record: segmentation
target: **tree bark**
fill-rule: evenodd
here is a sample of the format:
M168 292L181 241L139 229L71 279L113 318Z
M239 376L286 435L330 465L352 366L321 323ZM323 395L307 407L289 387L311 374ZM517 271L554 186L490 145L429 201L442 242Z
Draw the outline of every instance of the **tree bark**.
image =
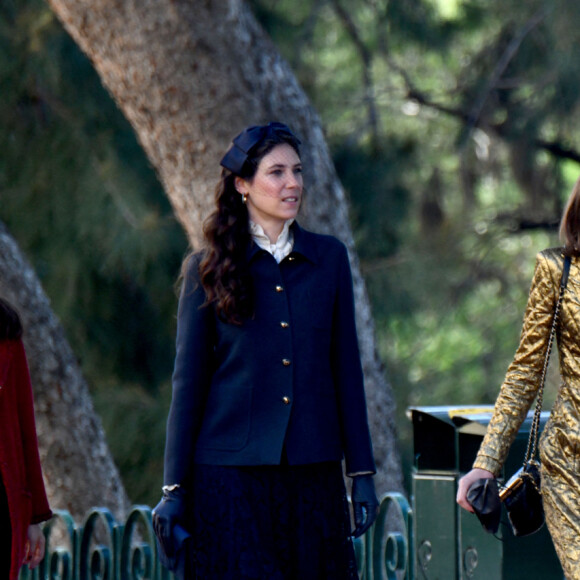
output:
M118 517L122 517L129 505L119 474L109 452L101 424L94 410L89 392L73 353L65 337L63 329L51 309L50 304L34 271L5 227L0 222L0 294L18 309L24 328L24 340L35 398L35 413L41 459L47 492L52 508L66 509L79 520L91 506L106 505Z
M359 268L348 218L347 201L329 155L320 121L290 69L256 21L244 0L47 0L67 30L92 61L102 80L134 128L170 199L177 217L185 229L194 249L201 243L202 221L213 206L213 190L219 176L219 161L233 136L247 125L279 120L290 125L303 140L302 152L308 195L301 222L308 228L338 236L349 248L354 278L359 336L365 376L372 433L379 472L377 483L381 491L402 489L401 466L396 444L394 400L376 349L373 325L369 302Z

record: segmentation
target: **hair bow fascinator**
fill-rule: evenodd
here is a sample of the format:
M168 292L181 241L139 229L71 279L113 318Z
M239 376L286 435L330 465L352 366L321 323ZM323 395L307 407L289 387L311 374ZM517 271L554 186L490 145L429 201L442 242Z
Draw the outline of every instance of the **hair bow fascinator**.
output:
M475 481L468 490L466 498L473 508L475 513L483 527L488 532L494 534L498 531L500 522L501 512L501 504L499 496L499 488L496 478L482 478Z
M277 122L273 122L262 126L252 126L247 128L234 138L231 146L221 160L220 165L238 175L242 175L246 163L251 162L249 159L250 155L255 148L262 143L269 140L281 142L287 141L296 145L300 145L300 140L295 136L287 125Z

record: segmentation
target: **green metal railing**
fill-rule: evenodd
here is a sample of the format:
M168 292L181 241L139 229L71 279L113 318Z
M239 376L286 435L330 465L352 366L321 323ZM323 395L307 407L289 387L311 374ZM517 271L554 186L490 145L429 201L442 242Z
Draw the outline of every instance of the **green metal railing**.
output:
M355 540L355 546L360 580L414 580L413 512L408 502L402 494L393 492L385 495L381 501L379 514L374 524L362 537Z
M151 519L151 509L147 506L134 506L123 524L117 522L107 508L93 508L86 516L82 524L76 523L67 511L56 510L53 518L43 526L47 544L45 558L37 569L30 571L26 565L21 569L20 580L168 580L173 577L159 563ZM412 530L412 511L405 497L398 493L390 493L383 497L377 521L365 535L355 541L355 548L361 580L414 580Z

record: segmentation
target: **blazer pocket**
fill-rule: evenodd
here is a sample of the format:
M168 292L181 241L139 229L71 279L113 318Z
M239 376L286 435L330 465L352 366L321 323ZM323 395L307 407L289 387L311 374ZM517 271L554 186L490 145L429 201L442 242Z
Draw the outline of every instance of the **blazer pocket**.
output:
M250 430L253 392L252 387L237 387L231 388L225 385L221 385L211 390L205 409L204 418L197 442L197 448L228 451L238 451L247 445Z

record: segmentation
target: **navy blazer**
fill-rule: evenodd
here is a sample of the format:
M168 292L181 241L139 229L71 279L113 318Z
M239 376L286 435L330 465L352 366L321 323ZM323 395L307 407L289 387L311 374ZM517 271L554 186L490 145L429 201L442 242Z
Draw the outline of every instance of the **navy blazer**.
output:
M284 447L288 463L293 465L346 459L347 473L375 473L355 323L352 281L346 247L335 238L308 232L293 223L294 244L292 253L278 264L272 255L252 243L248 250L249 266L254 285L255 315L240 325L225 323L217 317L213 306L203 306L206 298L198 274L200 253L191 260L179 300L175 366L173 377L173 395L167 426L164 484L187 484L193 463L223 465L273 465L281 463Z

